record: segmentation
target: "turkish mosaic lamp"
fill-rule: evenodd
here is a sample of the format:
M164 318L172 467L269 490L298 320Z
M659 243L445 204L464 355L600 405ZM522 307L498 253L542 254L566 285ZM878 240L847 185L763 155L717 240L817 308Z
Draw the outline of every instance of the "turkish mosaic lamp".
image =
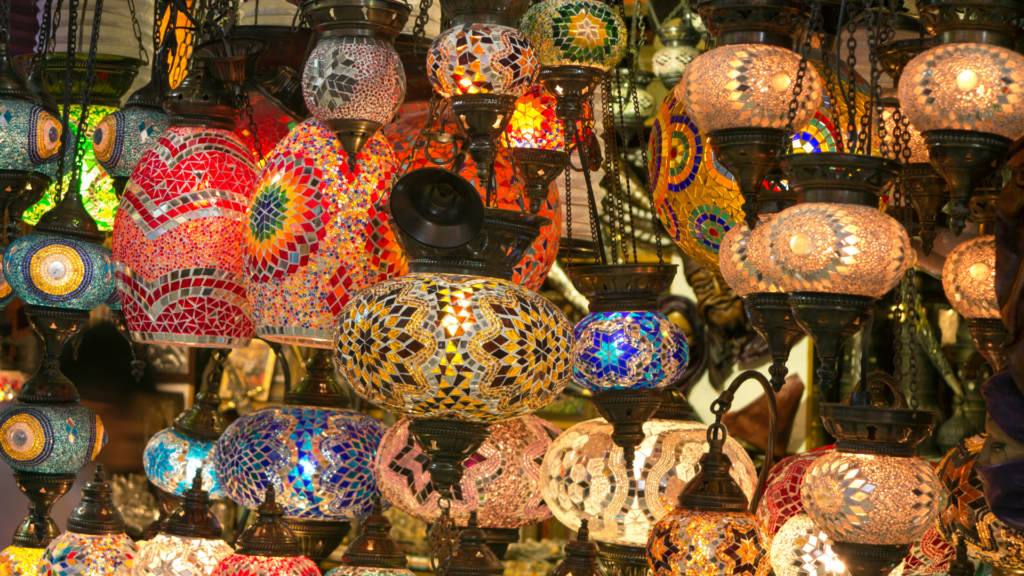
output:
M256 181L256 170L249 147L233 132L238 114L234 96L199 65L164 99L172 118L169 128L144 152L127 185L118 210L113 239L113 247L122 313L135 341L150 343L200 347L236 348L247 346L255 331L245 290L242 252L245 213L250 204Z
M531 86L528 91L516 100L515 107L505 133L506 139L510 146L512 159L519 177L525 181L524 195L529 199L529 209L532 214L540 214L543 206L549 197L555 181L564 170L567 159L565 148L565 133L562 121L557 116L555 109L556 101L540 83Z
M138 547L125 533L125 523L113 500L113 494L110 487L104 480L102 465L97 465L95 478L84 487L82 501L69 516L66 531L50 543L43 555L38 574L42 576L74 576L82 573L109 576L130 570L139 551Z
M627 29L613 6L594 0L545 0L533 6L523 15L520 26L535 48L540 65L545 67L574 66L594 68L603 72L615 66L625 53Z
M170 117L165 111L157 87L159 81L155 76L152 81L131 95L126 102L123 109L111 113L101 118L92 130L91 143L93 154L109 177L117 197L121 196L133 171L141 159L142 155L157 138L161 134L169 127Z
M325 576L413 576L413 572L408 567L408 560L400 545L390 534L391 522L383 514L380 497L376 496L371 514L361 522L361 533L346 548L341 560L341 565L328 571Z
M311 118L298 126L267 156L247 213L243 238L243 253L246 289L258 337L277 342L321 348L332 348L335 319L354 293L381 279L372 256L383 239L374 226L375 204L387 196L400 165L384 134L375 134L356 156L356 169L349 168L344 150L331 132L319 121Z

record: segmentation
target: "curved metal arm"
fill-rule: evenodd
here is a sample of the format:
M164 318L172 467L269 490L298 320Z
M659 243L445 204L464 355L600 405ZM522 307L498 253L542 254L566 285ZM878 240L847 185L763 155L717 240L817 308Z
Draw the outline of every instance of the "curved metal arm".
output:
M777 430L777 410L775 392L767 378L759 372L752 370L747 370L736 376L730 384L711 405L711 410L716 416L715 422L709 427L707 435L708 441L711 446L717 445L722 448L728 433L726 428L721 422L723 415L730 410L736 392L742 384L749 380L756 380L762 387L768 400L769 410L769 435L764 463L758 477L758 484L750 501L749 510L752 514L756 511L773 460Z

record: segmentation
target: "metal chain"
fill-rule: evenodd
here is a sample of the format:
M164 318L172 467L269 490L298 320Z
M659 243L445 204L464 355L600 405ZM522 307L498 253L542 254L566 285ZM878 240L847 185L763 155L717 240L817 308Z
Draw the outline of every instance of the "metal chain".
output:
M56 31L59 29L61 20L62 12L63 0L58 0L56 8L54 12L52 27L47 27L47 31L49 35L47 44L46 51L51 54L55 52L56 42Z
M893 333L894 337L893 376L897 382L902 382L902 355L903 319L903 287L902 282L895 291L893 297L895 309L893 321Z
M133 32L138 44L140 59L144 61L145 65L149 65L150 61L149 56L145 48L143 43L141 27L137 18L134 0L126 0L129 10L132 22Z
M605 143L604 166L606 177L606 186L611 196L610 203L612 210L611 224L613 239L611 250L612 261L615 262L616 249L618 246L623 263L626 261L627 248L626 237L622 215L621 191L619 186L618 153L618 135L615 129L614 116L614 106L611 101L611 74L606 74L602 80L601 94L602 98L602 121L604 130L603 137ZM618 235L618 243L613 237Z
M75 161L80 155L84 157L86 146L92 146L86 137L87 122L90 111L91 93L96 80L95 67L104 0L96 0L93 16L89 50L86 63L86 76L81 105L81 112L77 129L77 136L76 149L72 158L72 168L71 187L80 191L82 163Z
M826 95L829 101L829 111L833 125L841 131L843 125L842 116L839 108L840 96L837 90L836 83L838 76L838 70L833 68L829 63L832 59L832 54L826 50L825 33L822 31L818 31L819 44L822 48L822 60L825 79L825 85ZM836 151L840 152L844 150L844 144L843 139L840 135L836 142Z
M579 155L585 179L589 180L590 176L589 171L589 164L587 160L589 156L586 139L583 135L587 134L586 129L586 122L580 121L579 125L575 130L575 137L577 144L577 151ZM590 219L590 227L593 242L597 242L600 231L596 202L592 190L592 186L588 185L587 195ZM606 255L600 254L602 261Z
M814 0L811 7L811 12L807 27L808 33L804 35L804 42L800 49L800 59L793 91L793 95L789 102L787 113L787 123L784 129L782 144L779 149L779 154L788 154L792 148L792 140L795 120L799 106L799 100L804 88L804 83L809 63L808 56L811 50L811 40L812 34L818 27L821 11L821 0Z
M909 386L911 394L910 405L911 409L917 409L919 404L917 396L918 389L917 350L917 308L916 273L915 267L912 266L907 272L908 285L907 290L908 312L909 350L909 371L910 379Z
M10 9L10 4L11 0L3 0L2 19L2 23L0 23L0 35L2 35L2 42L8 45L8 50L9 48L11 32Z
M424 43L425 37L425 28L429 21L429 10L432 6L433 0L421 0L420 5L420 10L415 20L413 28L413 47L414 53L419 53L420 46Z
M566 241L567 252L566 257L567 269L572 267L573 254L572 251L572 216L571 173L571 155L570 138L569 131L565 129L564 133L565 143L564 147L567 151L564 170L565 184L565 209Z
M248 129L251 135L253 142L253 148L257 154L259 162L263 162L265 158L264 152L259 138L257 126L254 119L254 112L250 100L249 92L245 84L241 84L238 97L239 101L239 106L248 119Z
M67 134L70 129L69 120L73 63L75 59L78 30L78 24L77 13L79 0L70 0L68 9L69 13L64 79L64 87L61 112L61 124L63 132ZM69 147L62 144L58 152L57 187L55 198L60 199L63 194L63 178L65 173L66 159ZM73 146L71 151L73 163L78 146ZM54 31L59 26L59 22L55 24ZM70 133L68 138L64 141L70 141Z
M632 194L630 180L627 173L624 178L626 186L625 194L626 202L626 208L628 212L629 220L629 228L632 251L633 262L637 263L637 244L635 234L635 226L633 218L632 203ZM618 109L619 115L619 126L625 126L623 112L626 102L623 101L620 82L616 82L615 86L616 90L616 100L619 105ZM628 152L625 132L622 136L622 149ZM618 156L616 156L616 182L618 185ZM642 146L643 140L643 132L640 132ZM627 259L624 251L623 255L624 261Z
M847 29L848 34L847 43L847 58L848 90L845 94L848 105L847 131L852 131L852 134L847 133L847 140L852 143L848 147L850 152L857 154L860 150L860 144L859 133L856 116L855 98L856 68L856 52L857 42L855 36L857 26L855 15L857 11L857 2L851 0L848 16Z
M39 34L39 41L36 50L36 57L45 56L51 36L52 4L52 0L45 0L41 17L41 24Z

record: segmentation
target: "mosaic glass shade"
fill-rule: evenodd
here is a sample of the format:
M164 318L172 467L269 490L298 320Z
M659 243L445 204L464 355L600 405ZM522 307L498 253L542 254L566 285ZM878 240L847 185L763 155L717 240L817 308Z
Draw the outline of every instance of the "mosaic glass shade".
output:
M474 454L465 460L466 471L461 481L452 487L451 516L460 527L467 525L470 513L477 511L479 526L485 528L518 528L535 524L551 518L551 512L543 500L539 489L540 473L538 462L561 431L558 427L538 417L532 415L493 424L490 428L490 437ZM435 489L428 468L430 461L408 430L410 420L404 417L384 435L377 457L378 482L384 498L404 512L426 522L433 522L440 514L438 503L440 495Z
M17 471L52 474L64 474L75 473L96 457L108 439L101 420L93 411L83 405L36 405L14 404L0 411L0 457Z
M58 158L62 132L60 120L52 115L40 106L15 100L5 99L0 101L0 170L11 170L37 172L43 172L40 167L55 162Z
M771 541L764 532L763 527L751 514L744 512L708 512L680 509L669 513L654 526L647 544L647 558L654 576L683 576L689 574L708 574L722 576L766 576L772 568L767 554Z
M245 286L258 336L277 342L330 349L335 318L353 294L376 281L386 279L374 262L372 256L381 237L374 228L375 202L388 195L399 165L384 135L377 133L357 156L357 165L354 171L349 167L346 154L333 134L314 118L298 126L268 155L247 214L244 237Z
M1000 310L995 291L996 257L995 236L985 235L957 245L948 255L943 266L942 279L944 291L949 301L962 316L969 319L989 318L1000 319Z
M767 257L766 231L770 228L771 215L761 216L761 221L752 232L745 221L741 221L726 233L719 251L719 263L720 271L727 284L742 298L755 293L781 292L781 290L763 268Z
M511 147L518 148L533 148L563 151L565 142L563 123L557 117L555 110L555 100L540 83L535 83L515 102L515 109L505 133Z
M725 129L747 127L784 129L788 122L789 105L792 98L800 57L790 50L769 45L738 44L718 47L702 54L690 63L680 84L690 116L700 129L708 132ZM822 104L822 80L815 67L807 66L803 84L803 88L797 100L797 110L792 126L796 128L807 124Z
M246 347L254 331L244 287L242 251L245 212L252 198L256 176L250 150L232 131L206 128L171 127L157 138L136 167L122 197L113 238L114 257L118 265L117 278L124 317L135 341L189 346Z
M269 557L232 554L220 562L209 576L320 576L320 570L313 561L303 556L289 557Z
M116 287L111 251L97 243L37 232L17 238L8 248L4 256L4 266L5 277L15 294L28 305L88 311L106 302Z
M0 248L0 308L4 308L8 304L14 299L15 295L13 290L6 278L6 275L3 264L3 258L6 254L7 246Z
M948 572L949 564L955 556L955 549L943 539L936 525L932 523L921 538L915 541L911 547L910 551L901 566L906 576L913 576L931 574L939 574Z
M232 554L232 548L224 540L176 536L160 533L142 547L132 565L131 576L205 576L211 573L221 561Z
M30 548L20 547L12 545L0 552L0 576L37 576L45 549L41 548Z
M391 568L352 566L341 565L332 569L325 573L325 576L414 576L413 572L407 568Z
M576 384L591 391L661 388L679 380L688 363L688 345L683 330L663 314L655 311L636 311L632 312L601 312L588 314L574 329L575 343L573 354L573 379Z
M545 0L530 8L521 19L520 27L533 45L542 66L582 66L607 70L615 66L626 51L627 30L614 7L595 0Z
M303 73L302 88L306 105L313 116L322 121L335 119L368 120L382 125L388 123L404 101L406 89L404 67L391 41L376 37L342 36L321 39L310 54Z
M50 543L44 554L40 565L39 576L112 576L126 573L130 570L139 551L138 547L126 534L104 535L89 535L70 532L64 532Z
M444 31L435 39L428 52L427 65L428 76L435 90L444 97L463 94L490 94L522 96L533 82L539 70L537 57L527 37L517 29L501 25L473 23L455 26Z
M920 54L907 64L899 84L899 96L904 112L915 127L922 132L934 130L963 130L996 134L1014 140L1024 136L1024 102L1021 95L1024 90L1024 56L1010 49L977 43L956 43L937 46Z
M146 475L153 484L168 493L183 497L186 490L190 489L196 471L202 468L203 480L203 487L212 499L225 498L226 494L221 487L214 467L216 447L216 443L187 437L170 428L159 432L150 439L144 451L143 462Z
M806 469L820 457L834 452L834 446L827 446L808 452L789 456L776 463L770 471L765 484L763 495L755 514L763 524L769 536L774 537L786 522L804 511L800 493Z
M653 419L643 424L645 439L636 450L633 467L627 468L623 459L623 450L610 439L614 428L603 419L595 419L574 425L559 436L546 451L541 468L541 491L545 502L559 522L576 531L582 518L589 519L590 538L600 542L630 546L646 546L652 525L675 508L679 493L698 471L698 461L707 449L707 427L700 422ZM749 498L755 490L757 478L753 463L738 442L728 437L723 450L733 462L731 474Z
M378 493L375 469L375 457L384 432L383 425L376 419L355 411L307 406L281 406L267 408L247 414L232 423L217 442L216 470L222 489L241 506L254 510L262 501L268 486L273 485L287 517L317 520L346 521L370 514L373 496Z
M667 87L672 88L670 79L679 79L684 75L686 67L701 53L695 47L686 45L678 46L665 46L656 51L652 59L652 71Z
M113 228L118 200L108 175L96 157L93 146L86 143L79 158L81 165L81 188L84 205L87 211L95 220L101 232L110 232ZM56 205L56 183L53 183L37 203L27 209L21 219L31 225L36 225L42 216ZM117 112L116 108L104 106L89 106L84 136L89 142L93 141L95 130L100 121L110 114ZM72 139L77 142L77 129L82 110L80 105L71 105L69 112L69 123L72 133ZM62 190L67 190L70 184L71 167L66 165ZM56 180L57 163L46 166L52 172L51 177Z
M403 415L480 422L495 422L529 414L552 402L565 386L571 371L572 328L562 312L548 300L514 283L492 278L446 274L413 274L382 282L357 293L341 313L335 335L335 363L357 394L381 408Z
M819 203L802 203L783 210L774 217L766 234L767 250L773 257L762 266L784 292L805 291L859 295L879 298L897 285L906 269L914 264L916 257L905 229L896 220L873 207L847 204Z
M20 391L24 383L28 379L28 375L17 370L4 370L0 369L0 401L11 401Z
M806 514L800 513L787 520L772 540L770 552L770 560L776 576L845 576L850 575L843 563L832 550L831 541L826 533L815 526L813 522Z
M169 127L170 117L165 112L146 109L116 111L102 118L95 127L91 137L93 154L104 170L112 177L129 177L141 158L143 153L154 140Z
M931 464L917 457L893 457L834 452L813 461L805 473L801 493L804 509L815 523L837 541L862 544L879 544L883 545L910 544L922 537L944 506L945 492Z
M562 230L561 198L557 188L553 183L549 197L542 205L538 214L551 222L542 227L539 235L514 270L513 282L534 291L539 290L556 258ZM416 141L427 119L428 109L425 103L406 106L400 119L384 127L381 132L392 145L403 166L408 164L408 170L434 166ZM388 195L376 197L370 211L374 251L370 258L378 270L378 280L405 273L407 262L404 253L398 245L387 221ZM494 173L497 186L492 198L493 206L505 209L524 210L524 180L516 177L506 151L497 155ZM480 184L473 161L468 157L459 175L476 186L482 197L486 197L486 186ZM440 146L431 144L431 154L448 157L455 154L452 146Z

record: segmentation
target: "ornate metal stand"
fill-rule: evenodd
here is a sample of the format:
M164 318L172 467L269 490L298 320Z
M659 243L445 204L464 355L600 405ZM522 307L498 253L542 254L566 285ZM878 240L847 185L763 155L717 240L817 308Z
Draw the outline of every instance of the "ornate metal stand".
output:
M160 510L159 517L147 527L143 533L143 539L147 540L151 539L164 530L171 515L183 502L183 498L167 492L159 488L155 488Z
M785 383L788 370L786 364L793 346L804 336L805 332L797 322L788 296L783 293L755 293L744 299L744 305L752 325L768 344L773 363L769 368L772 388L778 392Z
M605 576L605 572L598 561L599 551L599 545L589 540L588 519L582 519L580 528L577 533L576 539L569 540L564 548L565 555L561 562L554 569L552 576Z
M531 214L537 214L550 193L550 188L555 179L563 172L567 159L567 154L561 151L529 148L512 148L512 156L517 172L525 181L525 195L529 201L528 206Z
M603 73L598 69L581 66L553 66L542 68L538 74L537 81L543 84L548 93L557 100L555 109L557 117L564 122L574 123L586 117L586 107L596 88L603 78Z
M435 419L413 419L408 429L416 441L431 460L429 470L434 487L444 496L450 497L451 488L460 482L465 470L462 462L483 445L489 436L488 426L480 423Z
M896 180L900 173L900 165L896 162L875 156L847 153L820 153L816 154L790 154L782 157L781 163L790 184L796 191L800 202L826 202L878 206L878 199L884 190Z
M450 561L446 563L440 572L440 576L502 576L504 568L487 544L487 534L477 527L476 511L472 511L468 526L459 533L458 542L451 552Z
M875 301L871 297L811 292L795 292L788 297L798 325L812 338L821 365L816 372L822 399L829 401L838 389L837 362L844 342L861 328L872 313Z
M995 172L1009 151L1011 140L994 134L957 130L936 130L922 133L929 148L931 164L946 180L951 195L950 214L950 227L958 237L962 231L969 213L968 203L973 192L977 188Z
M609 576L645 576L650 571L644 547L639 547L611 544L598 542L599 556L601 562Z
M886 576L903 561L910 549L910 545L892 545L860 544L840 542L836 541L832 544L832 548L838 557L842 559L849 572L854 576Z
M486 542L488 547L496 556L499 560L503 560L507 552L510 545L519 542L521 536L520 529L516 528L512 529L506 528L482 528L481 530L485 533L487 538Z
M927 256L931 253L936 235L935 228L938 215L950 199L949 192L945 179L928 163L912 163L904 165L901 181L905 197L909 197L912 202L920 220L922 227L920 234L923 254Z
M375 496L372 513L361 522L361 532L346 549L342 559L342 565L350 567L365 567L395 570L404 568L408 565L408 561L398 542L390 534L391 522L383 515L380 497Z
M43 358L39 370L26 381L17 397L19 402L28 403L57 403L78 401L79 396L72 382L59 371L59 357L64 344L83 328L89 317L89 313L85 311L33 306L26 306L25 311L33 330L41 337L43 344Z
M327 559L341 543L352 527L349 522L344 522L309 520L293 518L284 518L283 522L299 540L302 554L315 562L323 570L327 569L324 564Z
M76 474L44 474L19 471L15 470L14 474L18 488L30 499L29 515L18 525L13 538L13 545L28 548L46 548L53 539L60 535L60 529L49 514L55 502L70 490L76 479Z
M497 154L497 140L504 132L515 109L516 96L493 94L468 94L452 96L449 100L452 111L459 119L458 125L460 130L469 141L468 152L476 165L477 175L481 183L490 182L491 168Z
M709 134L709 140L716 157L735 177L744 200L743 205L746 223L750 229L754 229L758 221L758 196L762 189L762 183L766 176L779 165L779 152L784 143L785 131L780 129L750 128L735 128L716 131Z
M969 319L968 323L973 343L978 350L986 359L996 372L1001 369L1007 364L1007 353L1002 346L1008 335L1008 330L1001 319L995 319Z

